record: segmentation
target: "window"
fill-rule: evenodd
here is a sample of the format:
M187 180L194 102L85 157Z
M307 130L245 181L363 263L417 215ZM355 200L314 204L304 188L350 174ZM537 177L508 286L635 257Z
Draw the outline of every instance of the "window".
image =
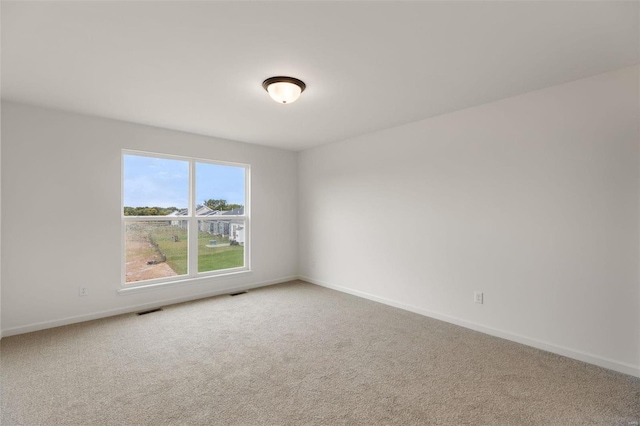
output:
M123 151L122 170L123 285L144 285L249 270L249 166L156 154L128 151Z

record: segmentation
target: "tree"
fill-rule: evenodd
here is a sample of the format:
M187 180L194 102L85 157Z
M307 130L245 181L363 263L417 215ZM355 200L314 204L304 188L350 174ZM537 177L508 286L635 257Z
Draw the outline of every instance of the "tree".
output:
M227 201L223 199L209 199L205 201L204 200L204 205L213 210L227 210Z
M244 206L240 204L227 204L227 201L223 199L209 199L204 201L204 205L213 210L223 211L227 211L238 208L242 208Z
M174 207L169 207L165 208L161 207L134 207L124 206L124 216L165 216L180 209Z

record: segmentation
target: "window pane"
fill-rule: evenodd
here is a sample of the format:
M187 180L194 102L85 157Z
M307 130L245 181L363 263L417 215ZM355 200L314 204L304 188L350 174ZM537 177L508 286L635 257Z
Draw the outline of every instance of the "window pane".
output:
M196 215L203 216L219 214L223 212L227 214L235 214L240 215L244 214L245 198L245 168L204 163L196 163L196 200L197 208Z
M198 272L205 272L240 267L244 266L245 220L228 220L221 219L217 220L198 220Z
M188 246L188 221L182 220L167 221L125 222L125 246L126 264L125 268L126 282L133 282L151 279L168 277L187 274L188 270L187 254Z
M179 214L188 215L189 179L189 161L159 158L124 154L124 216L137 216Z

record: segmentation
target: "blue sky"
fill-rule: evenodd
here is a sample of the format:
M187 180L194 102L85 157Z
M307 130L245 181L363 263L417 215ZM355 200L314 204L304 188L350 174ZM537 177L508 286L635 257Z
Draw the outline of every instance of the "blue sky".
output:
M137 207L150 206L183 208L188 206L189 161L130 155L126 154L124 158L124 206ZM229 203L244 204L244 184L245 168L202 163L196 163L196 202L201 205L205 199L225 199Z

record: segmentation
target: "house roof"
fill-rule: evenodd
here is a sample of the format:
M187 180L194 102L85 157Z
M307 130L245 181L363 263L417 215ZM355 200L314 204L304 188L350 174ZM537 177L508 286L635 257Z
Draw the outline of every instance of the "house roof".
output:
M222 215L243 215L244 213L244 205L243 207L237 208L232 209L232 210L221 212Z

